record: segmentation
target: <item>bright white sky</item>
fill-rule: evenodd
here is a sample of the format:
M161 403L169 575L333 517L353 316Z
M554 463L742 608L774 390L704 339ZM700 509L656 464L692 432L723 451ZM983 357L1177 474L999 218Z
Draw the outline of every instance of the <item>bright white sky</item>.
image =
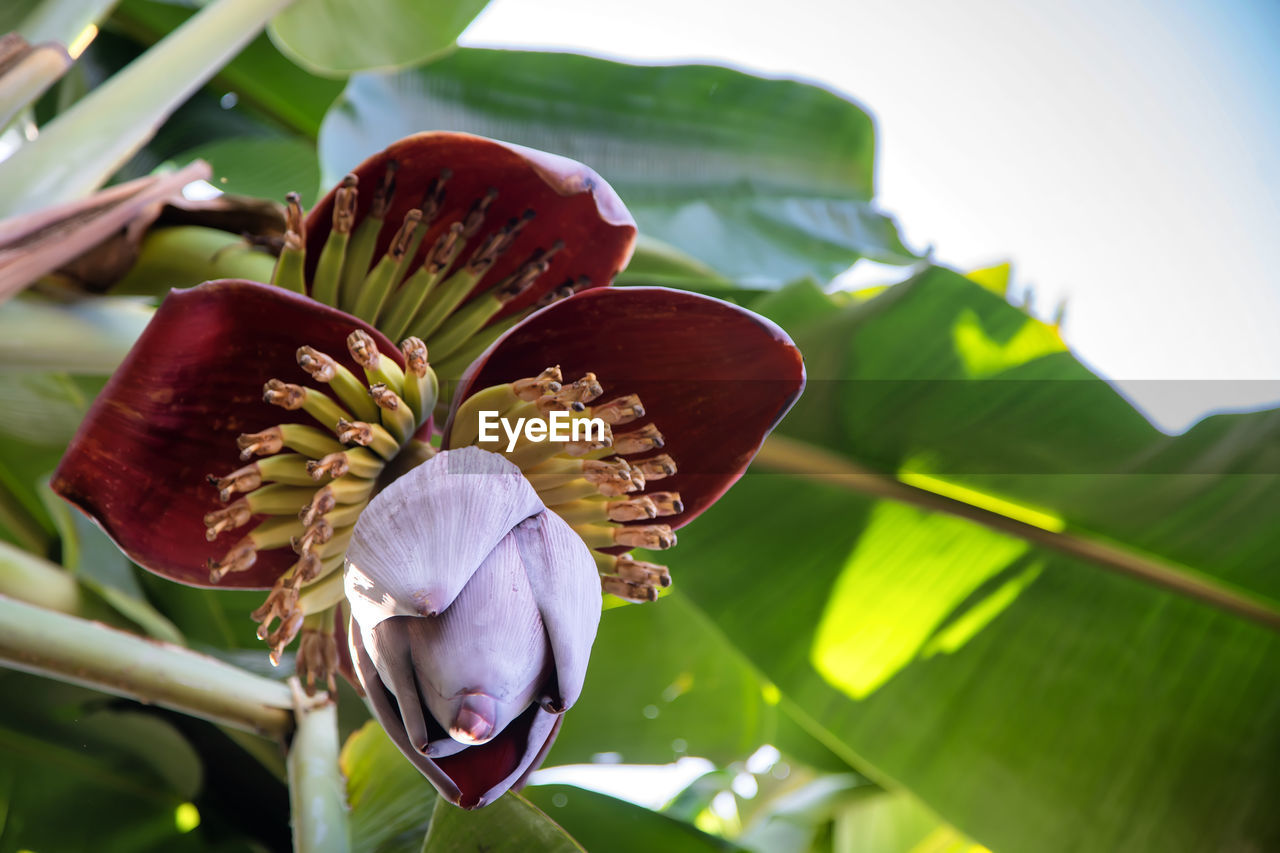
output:
M564 49L634 60L709 61L817 81L856 98L875 116L879 129L879 202L900 219L910 246L934 246L938 260L964 269L1012 259L1018 287L1032 287L1036 312L1047 317L1061 299L1067 302L1066 338L1081 358L1118 384L1164 428L1182 429L1208 410L1280 402L1280 380L1280 369L1280 200L1280 4L1269 0L1043 0L790 0L786 4L726 0L495 0L462 38L466 45Z

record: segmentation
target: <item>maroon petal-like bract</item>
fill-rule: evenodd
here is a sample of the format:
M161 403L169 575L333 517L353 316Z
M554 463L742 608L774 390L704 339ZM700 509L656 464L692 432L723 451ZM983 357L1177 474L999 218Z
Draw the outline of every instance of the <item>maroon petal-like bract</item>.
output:
M806 382L801 355L784 331L766 319L730 303L685 291L640 287L591 290L555 303L527 318L498 341L470 367L454 398L454 408L479 389L535 374L558 363L567 382L589 371L596 373L604 391L599 400L633 392L640 396L647 414L634 424L617 428L623 432L653 422L665 436L665 448L645 455L670 454L679 470L656 487L681 493L684 510L661 521L682 527L715 501L740 476L766 436L798 398Z
M170 293L91 409L53 477L53 490L88 513L137 564L171 579L196 586L211 586L205 560L221 558L235 539L229 535L207 543L203 515L223 505L205 475L224 474L241 466L235 437L283 423L313 423L303 411L290 411L262 402L262 385L271 378L308 385L308 376L296 365L296 348L307 344L327 353L358 374L361 369L349 357L345 338L357 328L372 334L381 350L403 364L398 351L385 337L355 317L281 289L248 281L222 280ZM287 548L262 552L250 570L228 574L217 587L266 588L297 559Z
M586 275L594 288L609 284L631 257L636 231L634 220L612 188L587 166L560 156L463 133L427 132L404 138L360 164L353 173L359 178L356 225L366 216L390 161L397 163L395 194L374 254L374 264L384 252L407 211L420 206L431 182L448 169L443 205L424 238L412 268L418 265L441 232L464 217L473 203L492 188L499 191L485 219L487 232L531 209L536 217L526 226L513 246L494 266L476 289L482 289L516 271L535 248L550 249L557 239L565 243L539 281L507 305L500 316L516 313L567 281ZM307 278L309 282L332 223L335 189L318 202L307 218Z

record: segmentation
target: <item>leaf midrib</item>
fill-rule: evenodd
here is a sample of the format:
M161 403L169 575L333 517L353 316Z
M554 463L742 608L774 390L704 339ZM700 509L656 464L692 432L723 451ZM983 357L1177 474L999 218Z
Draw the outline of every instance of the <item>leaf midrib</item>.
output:
M1049 530L992 510L906 483L893 476L863 468L846 457L804 441L774 434L766 440L755 460L762 468L835 486L872 497L900 502L930 511L943 512L1093 564L1110 571L1168 590L1280 632L1280 603L1211 576L1206 573L1111 541L1090 533L1073 529Z

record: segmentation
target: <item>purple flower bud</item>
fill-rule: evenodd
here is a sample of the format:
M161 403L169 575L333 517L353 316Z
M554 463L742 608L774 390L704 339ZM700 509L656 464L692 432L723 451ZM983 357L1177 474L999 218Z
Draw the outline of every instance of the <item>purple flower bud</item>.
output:
M553 741L562 714L579 696L600 617L600 586L594 561L581 538L558 516L548 511L517 467L499 455L469 447L441 453L393 482L373 500L358 521L347 556L344 583L352 613L351 656L374 713L398 747L447 799L470 809L490 803L536 767Z

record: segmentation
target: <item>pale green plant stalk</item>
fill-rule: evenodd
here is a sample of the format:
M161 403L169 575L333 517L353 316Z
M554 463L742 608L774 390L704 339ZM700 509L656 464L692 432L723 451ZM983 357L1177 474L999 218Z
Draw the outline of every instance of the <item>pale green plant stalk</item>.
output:
M44 0L30 11L18 26L18 31L32 43L51 41L68 45L89 26L105 18L117 4L118 0Z
M213 721L278 739L291 731L293 699L287 686L184 648L149 639L0 595L0 665L164 706Z
M55 565L37 556L0 540L0 590L4 595L46 609L69 614L83 613L84 600L80 586L72 576Z
M40 138L24 146L0 166L0 215L13 215L81 197L102 185L122 164L146 142L165 119L260 32L271 18L294 0L215 0L145 53L41 130Z
M6 127L16 114L41 95L44 91L61 77L71 63L71 58L60 45L43 44L30 48L18 47L15 53L25 54L10 66L0 78L0 128ZM0 60L5 58L4 42L0 42Z
M339 742L336 705L325 693L313 698L304 694L296 678L292 678L289 683L294 696L297 727L287 761L292 817L294 849L298 853L346 853L350 848L350 834L345 794L346 785L339 768Z

